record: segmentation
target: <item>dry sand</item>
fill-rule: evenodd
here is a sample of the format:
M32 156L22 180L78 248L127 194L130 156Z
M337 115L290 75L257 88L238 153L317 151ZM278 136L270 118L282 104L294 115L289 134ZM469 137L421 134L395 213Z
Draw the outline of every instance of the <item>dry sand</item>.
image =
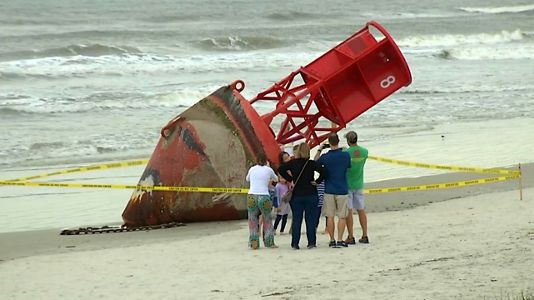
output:
M59 230L6 233L0 234L0 299L284 299L372 299L381 298L408 299L506 299L524 292L534 293L534 194L532 165L525 167L523 201L519 201L516 181L466 188L435 191L368 196L371 245L355 245L345 249L331 249L327 247L328 238L322 234L318 236L319 247L313 250L291 250L288 235L275 237L280 249L262 249L255 251L247 249L248 230L246 221L199 223L171 229L89 236L58 236ZM472 175L460 174L447 174L437 176L378 183L373 186L395 186L459 180ZM306 237L302 235L301 246L306 246Z

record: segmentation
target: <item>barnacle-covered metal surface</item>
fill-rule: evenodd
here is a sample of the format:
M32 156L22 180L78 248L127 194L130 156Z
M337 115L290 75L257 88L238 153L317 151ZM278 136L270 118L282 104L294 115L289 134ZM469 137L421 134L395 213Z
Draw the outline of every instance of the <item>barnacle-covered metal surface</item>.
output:
M279 149L273 135L250 104L243 98L233 84L219 89L172 120L161 131L161 137L139 182L140 185L184 186L199 187L248 187L245 181L246 171L255 163L258 152L266 153L270 161L275 164ZM122 215L125 226L137 226L167 223L241 219L246 217L246 196L242 194L153 191L145 191L139 190L134 192Z

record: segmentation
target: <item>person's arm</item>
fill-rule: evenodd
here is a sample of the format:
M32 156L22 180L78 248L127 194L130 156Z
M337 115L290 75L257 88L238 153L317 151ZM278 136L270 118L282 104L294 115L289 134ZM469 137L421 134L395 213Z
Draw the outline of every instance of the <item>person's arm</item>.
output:
M318 150L317 150L315 155L314 158L315 161L318 161L321 155L322 151L322 146L320 146Z
M280 202L282 198L284 195L282 193L282 189L283 189L281 185L282 184L277 184L275 188L276 192L277 199L278 205L279 206L280 206Z
M277 182L278 180L278 178L275 173L273 169L271 167L270 170L271 181Z
M287 173L289 172L287 172L290 167L290 164L293 162L291 161L287 163L285 163L280 165L279 170L280 175L287 181L290 182L294 181L293 180L292 176Z
M322 183L324 179L324 175L325 171L323 166L316 162L314 170L319 173L319 177L314 181L318 184L320 184Z
M246 176L246 181L249 182L250 182L250 170L252 169L249 169Z
M318 161L321 156L322 153L323 152L321 151L325 149L324 145L326 144L322 143L324 144L319 145L318 150L317 150L315 155L314 158L315 161Z

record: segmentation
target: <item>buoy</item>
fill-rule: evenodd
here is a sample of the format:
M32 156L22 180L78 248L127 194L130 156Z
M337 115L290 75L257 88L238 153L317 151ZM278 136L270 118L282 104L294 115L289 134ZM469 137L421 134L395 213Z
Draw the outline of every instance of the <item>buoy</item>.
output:
M138 184L148 185L213 188L212 192L182 191L135 191L122 214L125 226L132 227L167 223L230 220L246 218L246 194L222 192L220 188L248 188L244 179L247 171L255 163L258 153L265 152L272 167L277 168L280 145L305 141L313 148L327 138L328 134L341 130L351 121L399 89L411 83L411 73L402 53L386 30L376 22L371 21L362 29L306 66L298 69L249 101L240 94L245 87L244 82L239 80L220 88L179 115L162 128L160 139ZM275 110L260 116L253 106L260 101L274 103ZM280 126L276 133L273 129L274 120L280 120ZM329 126L322 126L322 121L328 122Z

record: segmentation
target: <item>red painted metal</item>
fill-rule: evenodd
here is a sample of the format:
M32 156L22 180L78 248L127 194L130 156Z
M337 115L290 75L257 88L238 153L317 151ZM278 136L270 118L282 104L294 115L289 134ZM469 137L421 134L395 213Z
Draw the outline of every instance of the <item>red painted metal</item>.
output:
M292 73L250 101L246 100L240 93L244 88L243 81L236 81L228 86L222 87L170 121L161 131L161 137L139 182L140 185L247 188L244 178L248 169L254 164L259 153L264 152L275 169L278 164L279 146L303 139L312 147L326 139L329 133L339 131L349 122L403 86L409 85L411 81L410 71L401 53L388 33L377 22L369 22L364 28L306 66ZM177 222L210 221L246 218L246 200L243 194L152 191L135 191L122 214L125 226L132 227ZM273 111L260 116L251 104L259 101L275 102L276 106ZM276 119L281 119L280 129L276 135L272 129ZM378 40L371 32L373 27L383 38ZM331 128L330 122L337 125Z
M252 99L251 103L262 101L276 102L276 107L272 112L262 115L264 122L272 128L274 118L281 117L280 129L276 135L276 141L280 144L287 144L303 139L312 147L322 142L332 132L336 132L345 127L351 121L376 104L402 87L411 84L411 74L407 64L399 49L387 31L376 22L371 21L362 29L306 66L292 73ZM374 28L384 36L381 40L377 40L370 30ZM328 120L337 126L330 126L326 121L322 127L319 123L322 119Z
M206 187L246 187L245 176L249 167L255 164L258 154L262 152L266 154L272 166L276 166L280 150L269 127L265 124L250 104L239 92L243 90L245 84L241 81L236 81L230 85L220 88L179 115L162 128L160 139L139 181L139 185ZM126 227L153 225L175 222L186 222L224 220L230 220L247 218L245 195L215 192L211 193L155 191L148 191L138 190L133 193L122 215Z

